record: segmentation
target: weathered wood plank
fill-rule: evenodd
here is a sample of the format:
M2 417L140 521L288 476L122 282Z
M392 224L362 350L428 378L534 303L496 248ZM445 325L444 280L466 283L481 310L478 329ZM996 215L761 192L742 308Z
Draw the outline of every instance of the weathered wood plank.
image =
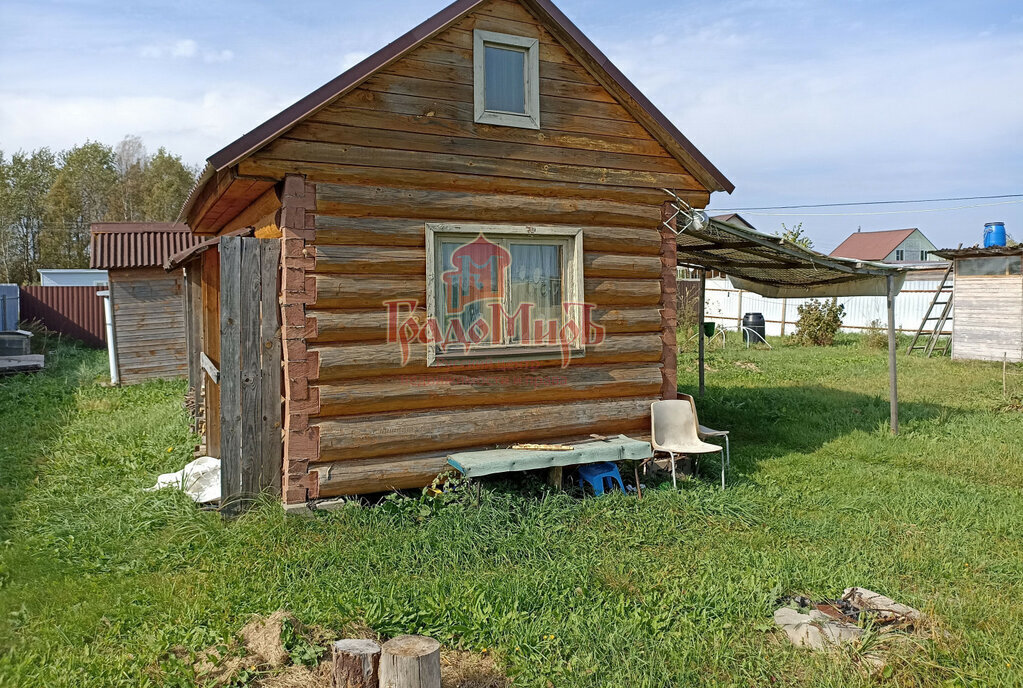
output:
M318 184L317 213L340 217L415 217L425 219L442 217L448 220L485 221L508 223L544 223L575 224L583 226L629 226L648 227L656 235L657 207L592 200L583 201L501 194L461 192Z
M506 127L477 123L470 119L459 120L340 106L326 108L312 116L309 121L323 125L347 126L368 129L409 132L422 135L449 136L482 140L510 145L524 145L563 149L576 149L598 152L659 157L668 157L668 153L655 140L573 132L561 132L545 128L540 130ZM303 138L294 132L297 128L288 134L294 138Z
M260 373L261 346L260 319L261 296L260 281L260 240L253 237L241 238L241 270L240 274L241 294L240 302L241 378L241 468L242 494L250 498L260 492L260 464L262 456L260 421L262 419Z
M568 198L613 201L637 205L659 205L664 197L663 190L644 187L628 187L481 175L470 175L437 171L343 165L297 161L267 161L250 159L242 164L247 169L260 170L263 174L283 176L287 173L302 174L317 182L326 182L344 185L389 186L413 189L429 189L445 191L492 192L549 198ZM701 190L686 191L675 189L693 208L706 205L708 194ZM272 162L276 167L268 167L267 162Z
M588 278L602 277L607 278L656 278L660 276L661 270L661 264L658 258L651 256L624 255L590 251L585 251L584 256L584 275Z
M365 80L360 88L364 90L466 103L473 103L473 86L466 84L434 81L384 73L378 73ZM588 117L630 122L634 119L618 102L600 102L556 95L548 95L540 92L540 120L543 127L545 113L576 115L584 111ZM569 82L561 82L550 80L547 84L556 84L569 85Z
M658 366L636 365L626 367L571 365L563 370L558 368L513 370L503 373L447 373L440 371L413 379L405 375L368 380L350 381L337 385L320 385L320 417L344 416L361 414L461 407L511 406L535 403L573 401L614 397L651 397L657 395L662 380Z
M282 346L279 303L281 242L277 240L260 240L260 286L261 290L260 317L260 409L262 414L260 446L262 453L260 465L259 489L276 496L281 495L283 453L282 434Z
M357 277L319 274L315 275L316 293L315 308L367 308L378 307L383 311L386 307L384 302L388 300L416 299L425 304L426 292L425 272L417 277L409 276L403 279L390 279L382 277Z
M237 500L242 489L241 464L241 353L240 329L241 321L241 240L237 237L224 237L219 244L220 256L220 418L221 499L221 505L228 506L228 511L237 510Z
M322 273L408 275L425 276L426 266L425 248L389 248L382 246L340 246L324 245L315 247L315 271Z
M277 165L276 160L392 168L402 168L476 175L548 180L575 183L604 184L612 186L691 189L696 184L688 173L672 173L563 164L446 153L426 152L296 140L282 136L254 156L269 166Z
M328 497L421 487L429 485L436 476L450 469L445 454L433 454L343 461L314 464L310 470L318 476L320 497Z
M444 222L438 217L419 219L367 217L342 217L327 215L316 215L317 228L315 241L317 247L329 245L400 246L413 246L420 247L425 245L425 222ZM656 228L640 227L583 227L583 240L585 251L657 256L660 244L659 235Z
M375 148L396 149L426 153L452 154L579 166L672 174L685 176L689 175L675 159L670 157L540 145L448 135L352 126L332 123L304 122L287 133L287 139Z
M442 100L429 96L418 96L361 89L357 89L342 98L339 103L349 107L385 110L391 112L419 116L456 120L467 119L472 122L474 116L473 103ZM587 116L584 112L576 113L543 113L541 122L542 130L651 139L650 134L640 125L634 121L613 120Z
M478 445L482 437L492 444L538 441L557 435L594 433L607 434L628 433L649 427L649 405L655 398L562 403L556 405L544 404L496 409L432 411L396 414L375 414L364 417L322 420L314 424L319 428L321 447L320 457L324 461L380 457L416 451L422 452L459 449Z
M584 280L585 301L600 306L652 306L658 303L660 299L660 283L652 280L634 280L589 278Z
M523 369L524 362L504 361L492 361L482 357L458 365L451 363L442 366L426 367L426 345L412 343L408 362L403 367L400 346L396 343L353 344L332 342L325 344L316 344L309 348L318 355L319 367L317 378L320 382L391 375L414 375L476 371L480 374L496 374ZM658 333L608 335L601 344L588 346L584 356L573 359L574 363L589 365L620 363L661 361L661 339ZM550 358L527 361L530 368L561 367L560 352L553 352Z
M315 335L311 337L311 341L320 343L331 342L348 342L381 343L386 341L388 315L385 310L378 308L361 310L346 309L342 310L309 310L306 317L315 321ZM591 315L593 322L605 328L607 334L623 333L660 332L660 317L656 309L646 308L605 308L594 310ZM425 318L425 309L421 305L418 311Z

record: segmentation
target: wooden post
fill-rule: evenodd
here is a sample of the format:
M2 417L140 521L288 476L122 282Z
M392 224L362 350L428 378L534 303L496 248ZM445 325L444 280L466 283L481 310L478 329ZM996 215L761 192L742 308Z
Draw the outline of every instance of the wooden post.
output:
M333 684L335 688L378 688L379 682L379 664L381 649L380 645L372 640L352 639L336 641L332 646L333 668Z
M262 411L260 407L261 386L259 379L261 370L260 363L261 356L260 317L261 296L260 285L260 240L253 237L241 238L241 271L240 275L241 297L241 326L240 330L241 350L241 490L246 499L252 499L260 492L261 436Z
M890 393L890 425L892 434L897 435L899 430L898 409L896 351L895 308L894 279L893 274L886 275L887 293L888 327L889 369Z
M379 669L380 688L441 688L440 660L440 644L436 640L422 636L404 635L388 641L382 646Z
M662 380L660 394L662 400L677 399L678 389L677 379L678 367L677 321L678 313L678 241L675 230L674 210L670 202L662 205L662 220L659 230L661 239L660 250L661 271L660 276L660 299L659 306L662 348L661 363L661 372Z
M239 237L223 237L220 244L220 349L220 414L221 436L220 446L221 470L221 504L228 513L237 511L237 500L241 491L241 353L240 345L241 242Z
M699 305L698 308L698 331L699 387L698 394L702 397L705 392L705 330L704 326L705 316L706 286L706 269L701 268L700 273Z
M787 298L783 297L782 300L781 323L781 336L784 337L785 335L786 322L787 312Z
M743 291L741 288L738 292L737 317L737 327L739 330L740 334L742 334L743 318L742 307L743 295Z
M281 241L274 239L260 240L260 283L261 287L260 350L260 407L262 415L261 435L261 451L259 488L279 497L282 489L283 440L282 435L282 346L279 299L280 287L279 279L280 269Z
M563 467L559 466L556 466L549 469L548 474L548 483L553 487L559 490L563 488Z

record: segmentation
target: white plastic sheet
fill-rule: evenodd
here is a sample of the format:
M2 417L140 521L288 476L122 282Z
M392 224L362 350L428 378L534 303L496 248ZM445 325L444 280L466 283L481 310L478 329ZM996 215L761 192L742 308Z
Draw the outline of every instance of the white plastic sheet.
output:
M220 501L220 460L213 457L203 456L185 465L180 471L159 475L156 484L147 491L169 488L180 489L199 504Z

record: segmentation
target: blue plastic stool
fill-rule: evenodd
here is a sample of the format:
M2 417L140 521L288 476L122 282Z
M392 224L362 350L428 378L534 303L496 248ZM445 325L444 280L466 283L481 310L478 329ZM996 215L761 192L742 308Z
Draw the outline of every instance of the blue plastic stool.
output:
M580 466L578 470L581 481L589 484L593 489L595 496L601 496L604 492L605 484L605 480L612 480L612 487L615 481L624 494L625 488L621 478L619 470L615 464L610 462L601 462L599 463L587 464Z

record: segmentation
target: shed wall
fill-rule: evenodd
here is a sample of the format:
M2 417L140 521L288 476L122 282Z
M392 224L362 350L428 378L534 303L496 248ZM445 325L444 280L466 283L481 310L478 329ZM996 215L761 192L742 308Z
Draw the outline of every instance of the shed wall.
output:
M110 271L110 288L113 301L116 346L120 376L123 383L128 384L153 379L186 377L187 369L183 307L183 278L180 270L170 274L158 268L148 269Z
M955 279L954 298L953 359L1003 360L1003 356L1012 362L1023 361L1023 276L968 276L956 275Z

